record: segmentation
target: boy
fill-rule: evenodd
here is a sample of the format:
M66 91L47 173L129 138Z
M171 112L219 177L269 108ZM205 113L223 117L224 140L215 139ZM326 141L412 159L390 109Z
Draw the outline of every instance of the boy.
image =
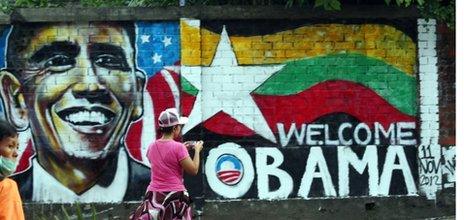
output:
M19 220L24 220L24 215L21 200L16 182L7 177L10 175L16 170L17 160L18 152L17 154L18 146L18 135L15 129L11 125L4 121L0 119L0 220L8 220L12 219Z

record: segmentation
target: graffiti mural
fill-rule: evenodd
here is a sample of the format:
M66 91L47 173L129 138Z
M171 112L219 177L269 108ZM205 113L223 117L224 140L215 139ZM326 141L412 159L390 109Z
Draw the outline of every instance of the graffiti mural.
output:
M202 175L186 178L185 183L193 198L210 199L271 199L367 196L418 195L423 190L430 194L437 187L431 178L439 178L438 184L454 185L454 147L442 153L439 147L431 147L436 121L430 121L431 126L421 127L417 122L428 123L426 113L435 114L421 97L429 94L418 88L418 43L422 35L417 33L417 20L405 21L400 24L379 20L361 23L350 20L323 22L309 20L289 21L203 21L193 19L165 22L43 23L15 25L1 29L0 81L3 116L20 131L21 151L20 163L14 177L18 181L23 198L28 201L49 202L114 202L140 200L150 180L149 164L145 155L148 145L157 135L157 117L165 108L176 107L191 120L182 129L183 140L203 139L205 143ZM447 158L443 165L439 157Z
M21 132L22 152L19 166L14 177L19 183L21 194L25 200L48 202L115 202L125 200L140 200L150 180L149 168L144 164L142 143L146 145L155 135L152 94L152 85L146 85L155 75L168 70L163 67L174 66L179 60L179 22L151 23L119 23L95 23L33 24L15 25L4 30L5 65L1 73L1 92L5 116ZM137 123L132 127L133 131L127 131L132 123ZM136 129L144 125L142 132Z
M416 54L416 36L389 25L379 24L313 24L309 22L292 25L280 23L206 22L186 19L181 21L182 66L181 70L182 110L191 119L183 130L185 138L193 138L199 133L211 147L205 162L206 188L206 198L249 198L270 199L362 196L417 195L417 161L416 100L417 95L415 66ZM224 162L224 157L229 158L228 164Z
M443 162L443 187L446 188L455 188L456 186L456 178L455 174L456 168L456 153L455 146L448 146L450 147L446 147L442 148Z

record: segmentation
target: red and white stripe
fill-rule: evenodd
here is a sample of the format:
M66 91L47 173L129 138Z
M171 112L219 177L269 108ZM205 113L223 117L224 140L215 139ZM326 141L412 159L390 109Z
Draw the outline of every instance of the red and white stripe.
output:
M220 180L225 183L229 184L233 184L235 183L241 178L242 174L240 171L236 170L224 170L217 172L217 175Z

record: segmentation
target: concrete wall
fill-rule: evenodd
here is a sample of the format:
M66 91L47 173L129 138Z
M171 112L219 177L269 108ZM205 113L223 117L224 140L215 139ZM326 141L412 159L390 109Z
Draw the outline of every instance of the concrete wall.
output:
M210 213L220 216L221 205L234 201L256 203L264 208L267 200L279 200L278 204L317 202L322 198L342 204L347 200L361 197L371 201L400 201L398 195L425 205L437 200L437 193L453 193L455 185L454 94L454 46L444 43L453 34L433 20L419 19L415 11L373 7L368 13L352 8L337 14L318 12L314 14L302 13L299 9L265 8L261 10L233 7L227 8L167 8L162 16L146 9L114 9L114 14L98 17L99 10L57 10L56 14L47 15L22 9L3 19L0 42L2 71L0 80L3 116L20 130L21 150L20 162L15 176L23 198L31 207L42 204L127 202L140 200L149 181L149 164L145 156L148 145L157 135L157 117L164 108L175 107L190 119L182 131L184 140L204 140L206 147L203 153L201 175L186 178L185 182L198 207L204 207L205 217ZM454 202L446 202L447 207L453 206Z

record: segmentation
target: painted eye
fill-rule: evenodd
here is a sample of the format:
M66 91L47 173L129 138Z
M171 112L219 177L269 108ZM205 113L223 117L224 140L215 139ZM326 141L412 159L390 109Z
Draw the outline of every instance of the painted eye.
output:
M120 57L109 54L103 54L96 57L95 62L98 66L110 69L124 69L126 65L125 66L125 61L122 59Z
M72 58L68 56L59 54L61 55L55 55L44 62L44 67L49 68L50 71L55 72L62 72L67 70L73 67L74 66L76 61Z

